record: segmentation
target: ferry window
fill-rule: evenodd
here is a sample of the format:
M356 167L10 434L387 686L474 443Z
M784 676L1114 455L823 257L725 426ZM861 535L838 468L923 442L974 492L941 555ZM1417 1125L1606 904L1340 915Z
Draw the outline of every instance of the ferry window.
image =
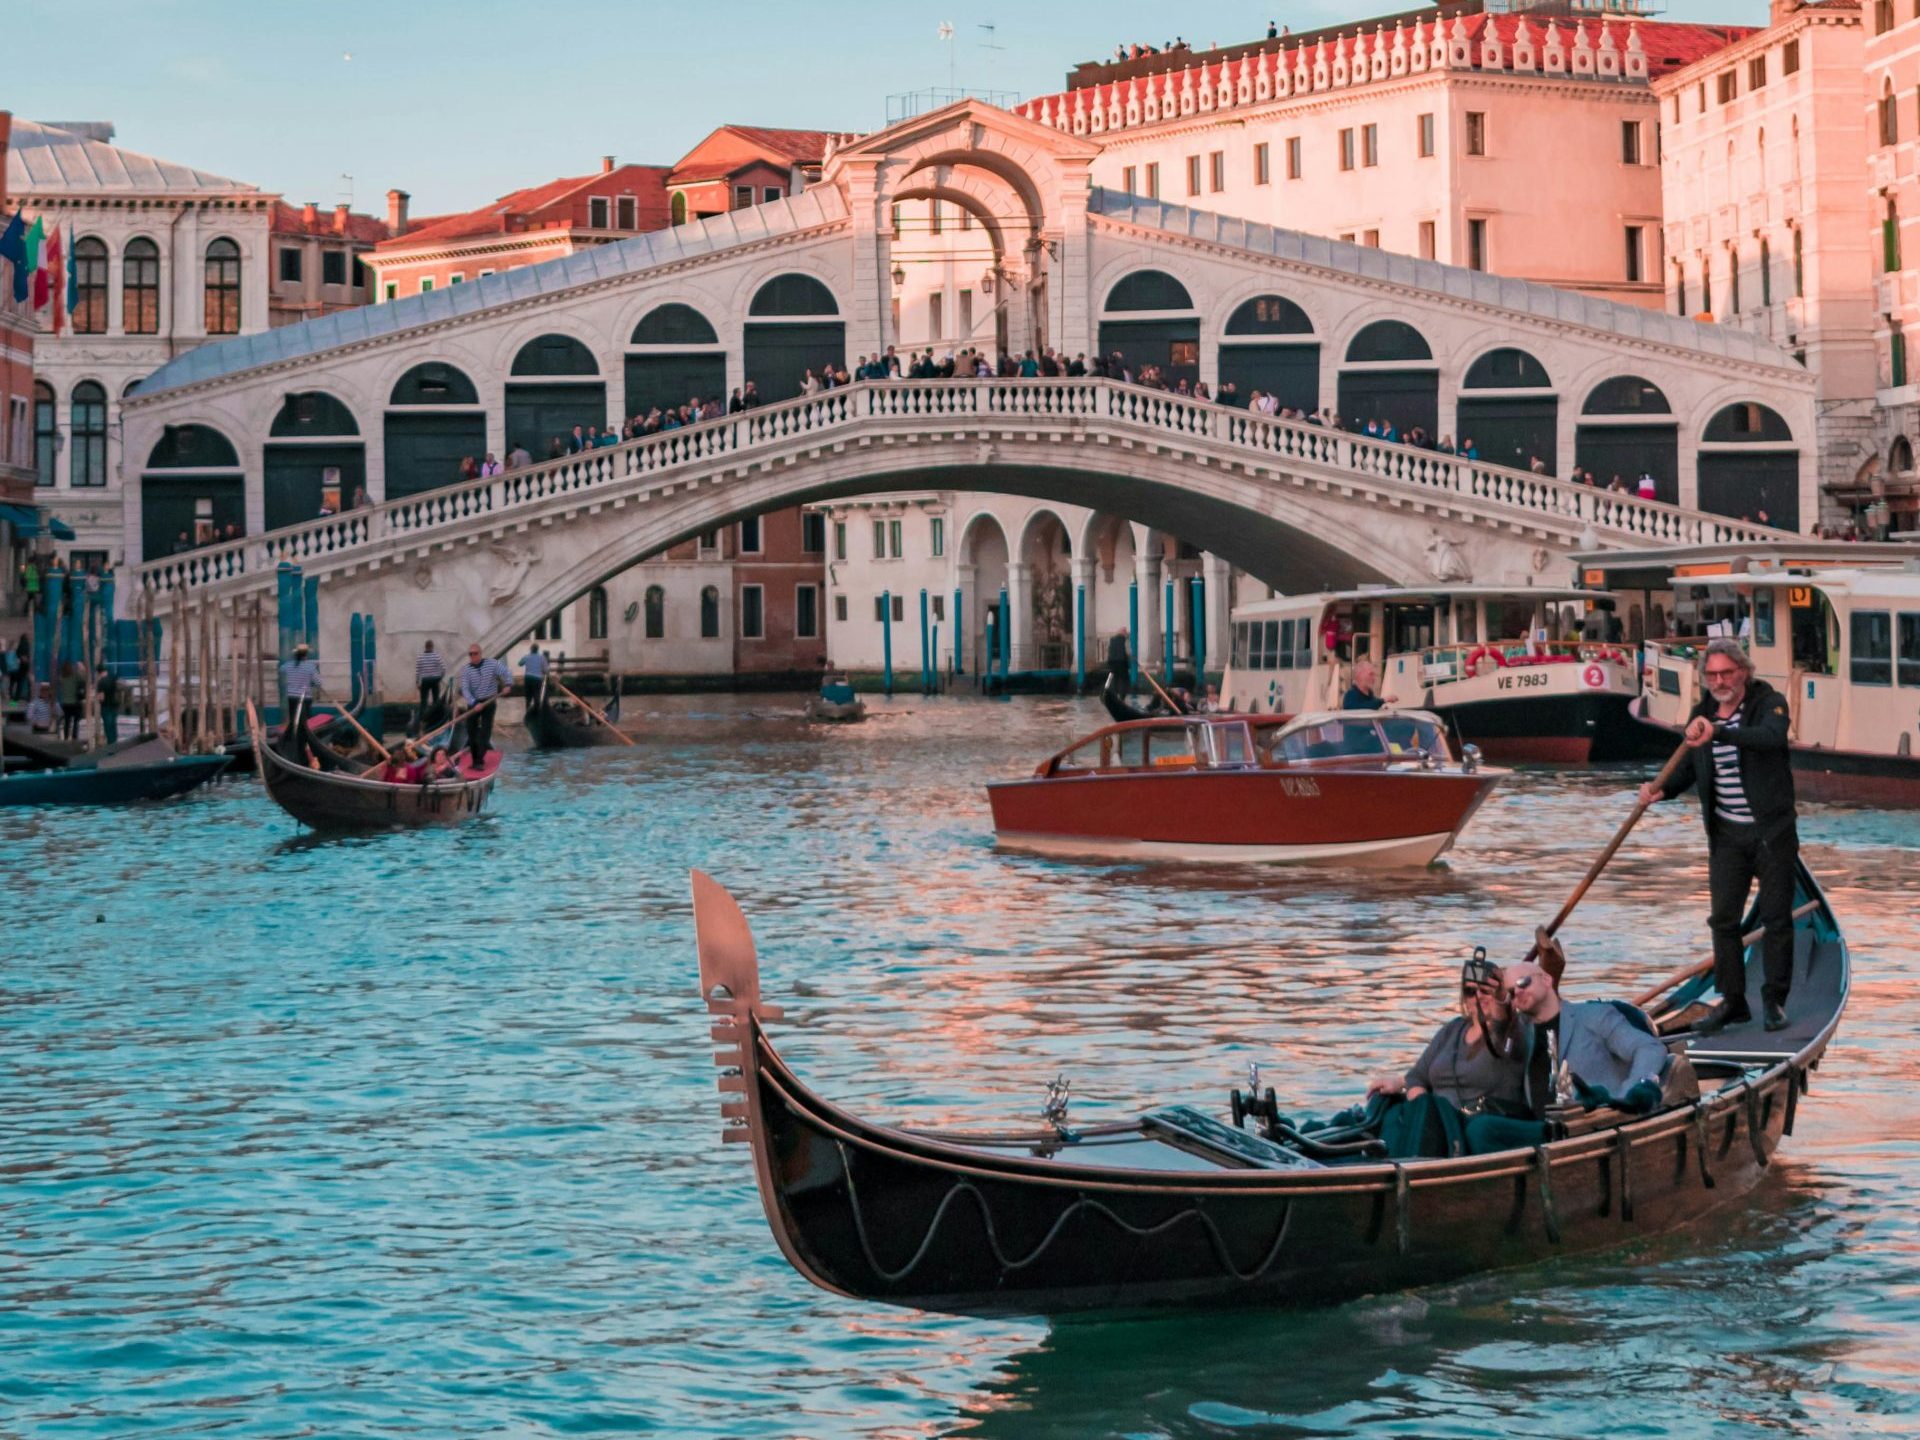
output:
M1850 616L1850 677L1855 684L1886 685L1891 683L1891 663L1892 645L1890 616L1888 612L1856 611Z
M1275 667L1279 669L1293 669L1294 634L1296 622L1290 619L1281 622L1275 658Z
M1279 621L1266 621L1263 627L1262 652L1264 657L1261 668L1272 670L1278 668L1279 634Z
M1307 618L1303 617L1297 621L1295 635L1294 668L1303 670L1312 668L1312 636L1311 621Z
M1432 754L1445 755L1447 751L1437 726L1432 722L1405 716L1384 717L1379 723L1390 751L1396 755L1422 751Z
M1790 598L1790 625L1792 661L1795 667L1809 674L1826 675L1834 673L1830 661L1826 614L1827 601L1816 592L1801 591L1808 597L1803 604Z
M1242 669L1247 668L1248 658L1248 635L1249 627L1247 623L1241 622L1234 625L1232 629L1232 645L1230 662L1231 668Z
M1775 592L1769 588L1759 588L1754 592L1752 610L1752 641L1755 645L1772 646L1776 640L1775 617Z
M1920 686L1920 613L1903 612L1898 615L1898 683L1902 686Z

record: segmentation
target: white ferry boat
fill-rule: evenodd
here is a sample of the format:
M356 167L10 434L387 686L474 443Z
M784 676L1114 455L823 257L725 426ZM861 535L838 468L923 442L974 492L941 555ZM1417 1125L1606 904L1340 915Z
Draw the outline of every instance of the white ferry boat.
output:
M1705 551L1594 554L1580 557L1583 580L1619 593L1634 594L1650 619L1641 696L1632 708L1637 721L1670 750L1701 696L1700 659L1707 642L1719 636L1742 640L1760 677L1787 696L1791 721L1791 757L1799 798L1898 806L1920 805L1920 557L1911 546L1815 544L1728 548Z
M1280 597L1236 608L1222 704L1243 713L1294 713L1341 708L1355 661L1373 657L1380 667L1380 694L1399 704L1430 711L1446 720L1458 744L1473 744L1492 760L1573 763L1635 758L1646 754L1650 736L1627 713L1640 688L1637 648L1627 640L1611 598L1585 589L1459 585L1422 589L1376 587Z

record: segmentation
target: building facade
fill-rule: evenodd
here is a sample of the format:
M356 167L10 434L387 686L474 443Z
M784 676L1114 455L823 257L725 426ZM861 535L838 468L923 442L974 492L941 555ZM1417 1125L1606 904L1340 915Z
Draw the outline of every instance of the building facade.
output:
M1920 436L1920 383L1913 346L1920 341L1920 7L1877 0L1864 10L1865 132L1868 138L1866 240L1874 272L1873 331L1878 428L1874 441L1878 468L1862 475L1855 504L1884 503L1888 520L1901 529L1920 528L1920 481L1914 458L1916 436Z
M39 503L76 534L71 546L79 562L119 563L125 555L122 399L135 383L169 361L210 340L259 334L284 323L356 304L350 259L365 248L358 217L348 216L345 233L328 239L275 227L281 200L253 186L113 145L114 127L103 122L54 126L16 119L6 163L11 198L72 237L79 300L61 334L42 336L36 348L33 439ZM210 455L208 485L191 496L155 489L146 496L158 532L208 538L244 521L239 470ZM300 255L300 291L278 288L278 250ZM343 270L350 284L328 290L326 276ZM309 254L320 291L308 296Z
M0 261L0 567L0 613L12 614L19 606L19 569L40 534L34 466L34 348L39 325L28 304L13 299L14 277L11 262ZM5 225L12 212L8 201L6 156L10 143L12 116L0 110L0 228Z
M1748 33L1744 28L1610 18L1485 13L1480 0L1451 1L1426 9L1200 53L1178 50L1076 69L1065 92L1025 102L1017 110L1043 124L1099 142L1093 180L1107 189L1219 212L1644 306L1661 303L1660 135L1652 82Z
M1775 0L1770 26L1655 82L1665 134L1662 170L1668 259L1667 302L1673 311L1763 335L1795 354L1814 373L1821 404L1816 434L1824 518L1841 519L1876 451L1874 261L1862 122L1864 37L1861 6L1852 0ZM1765 433L1741 430L1714 437L1714 445L1741 444L1748 475L1770 466Z

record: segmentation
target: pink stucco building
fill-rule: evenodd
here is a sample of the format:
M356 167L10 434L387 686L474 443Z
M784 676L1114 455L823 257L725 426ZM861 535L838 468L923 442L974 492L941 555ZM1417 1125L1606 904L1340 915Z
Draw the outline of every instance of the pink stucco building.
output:
M1860 487L1870 499L1884 499L1902 528L1912 528L1920 508L1920 477L1915 474L1913 434L1920 425L1920 395L1911 348L1920 329L1920 6L1877 0L1863 16L1867 154L1866 242L1875 276L1873 319L1876 397L1880 410L1876 449L1877 470L1862 476Z

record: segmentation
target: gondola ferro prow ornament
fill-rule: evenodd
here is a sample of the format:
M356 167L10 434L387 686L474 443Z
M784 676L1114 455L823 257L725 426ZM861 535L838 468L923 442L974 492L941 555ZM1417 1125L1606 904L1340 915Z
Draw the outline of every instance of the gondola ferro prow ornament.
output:
M749 1139L745 1048L753 1043L752 1025L755 1018L778 1020L782 1012L761 1002L757 956L749 924L731 894L702 871L691 871L693 906L702 995L714 1020L709 1034L723 1048L716 1051L726 1142L744 1142Z

